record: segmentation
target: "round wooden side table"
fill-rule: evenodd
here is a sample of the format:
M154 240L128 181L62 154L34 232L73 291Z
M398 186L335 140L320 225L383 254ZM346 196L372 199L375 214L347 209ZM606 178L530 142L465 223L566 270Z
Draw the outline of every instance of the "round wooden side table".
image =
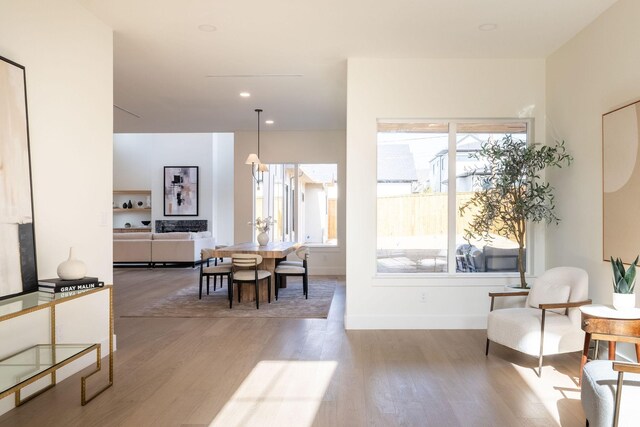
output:
M581 316L581 327L585 334L585 338L579 376L580 380L582 376L582 370L587 360L588 351L591 340L604 340L609 342L609 360L615 360L616 342L627 342L635 344L637 361L640 362L640 309L636 308L625 310L616 310L611 306L595 304L580 306Z

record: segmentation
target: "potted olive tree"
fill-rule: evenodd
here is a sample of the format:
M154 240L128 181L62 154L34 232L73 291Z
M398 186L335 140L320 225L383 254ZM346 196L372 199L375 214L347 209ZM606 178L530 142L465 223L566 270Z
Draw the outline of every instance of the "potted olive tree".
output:
M516 240L518 246L518 269L520 276L520 286L526 289L525 272L525 241L527 224L545 221L558 223L559 219L555 214L553 187L547 182L543 182L539 174L548 167L560 167L570 164L573 159L566 151L564 141L553 146L527 144L525 141L506 135L500 140L490 140L483 143L480 150L469 155L473 158L487 162L486 174L481 180L481 189L468 201L459 208L461 214L468 210L473 212L472 218L464 232L465 240L480 239L490 242L495 234Z

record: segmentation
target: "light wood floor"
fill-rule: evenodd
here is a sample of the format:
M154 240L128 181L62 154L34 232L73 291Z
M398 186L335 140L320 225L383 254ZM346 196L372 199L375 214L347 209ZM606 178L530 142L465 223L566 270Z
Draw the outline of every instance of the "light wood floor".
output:
M266 319L116 318L117 350L115 360L115 385L83 408L79 402L79 376L75 375L28 403L0 417L0 427L15 426L286 426L584 426L584 421L576 382L579 360L577 353L546 358L543 378L539 380L533 371L537 359L524 356L494 344L488 358L484 356L485 332L480 330L344 331L345 288L338 286L328 319ZM120 269L115 272L115 315L186 286L196 286L197 269Z

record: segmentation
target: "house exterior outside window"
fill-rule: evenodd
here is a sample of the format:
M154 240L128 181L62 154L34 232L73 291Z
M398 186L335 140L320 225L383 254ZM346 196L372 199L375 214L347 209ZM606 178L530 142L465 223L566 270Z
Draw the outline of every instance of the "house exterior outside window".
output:
M514 138L531 141L530 133L533 126L532 120L456 120L396 121L379 121L377 139L377 274L417 274L464 275L475 273L509 274L517 272L517 244L513 238L492 233L493 239L489 242L479 239L467 242L462 236L475 212L469 209L462 215L458 209L483 186L486 166L482 160L474 157L484 141L501 139L506 134L511 134Z

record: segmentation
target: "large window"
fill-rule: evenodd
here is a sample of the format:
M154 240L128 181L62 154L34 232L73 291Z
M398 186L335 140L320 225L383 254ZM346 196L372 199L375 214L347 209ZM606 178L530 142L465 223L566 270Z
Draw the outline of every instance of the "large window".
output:
M254 182L255 201L254 206L254 217L272 217L275 221L270 237L272 241L296 241L314 245L337 246L337 207L338 197L337 164L269 164L269 171L263 174L263 181L258 185Z
M475 212L468 209L462 216L458 210L483 184L485 164L473 156L487 140L500 140L508 133L514 138L529 141L530 121L511 120L477 121L448 120L444 121L406 122L378 122L377 155L377 272L382 273L429 273L452 274L517 272L517 245L515 239L492 233L492 241L477 240L465 241L464 232Z

